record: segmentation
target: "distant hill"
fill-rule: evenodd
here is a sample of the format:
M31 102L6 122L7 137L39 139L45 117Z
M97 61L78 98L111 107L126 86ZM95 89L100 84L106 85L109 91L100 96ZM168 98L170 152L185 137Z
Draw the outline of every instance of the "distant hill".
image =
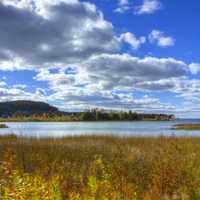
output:
M62 112L58 110L59 109L48 104L43 102L29 101L19 100L21 101L16 101L4 102L0 103L0 116L1 120L6 119L4 120L17 121L133 121L137 120L141 121L144 120L151 121L149 120L158 121L163 121L176 119L174 115L158 114L150 114L138 113L130 111L129 112L121 111L116 112L103 110L94 109L82 112L71 113L69 112Z
M59 113L58 109L55 107L51 106L48 104L43 102L29 101L22 101L18 100L20 101L1 102L0 105L0 117L8 117L18 115L31 115L38 114L36 115L43 114L54 114Z

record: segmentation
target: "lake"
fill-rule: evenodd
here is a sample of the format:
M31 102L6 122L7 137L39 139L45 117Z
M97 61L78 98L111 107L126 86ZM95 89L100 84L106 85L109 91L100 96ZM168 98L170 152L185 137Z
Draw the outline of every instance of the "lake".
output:
M12 123L14 122L5 123L10 127L7 129L0 129L0 135L7 134L15 134L19 136L44 137L60 137L72 135L108 135L131 136L157 136L164 135L168 136L172 135L181 136L200 136L200 131L193 131L171 130L171 129L174 124L183 123L200 123L200 120L187 120L180 120L161 122L163 121L149 122L145 121L123 122L20 122Z

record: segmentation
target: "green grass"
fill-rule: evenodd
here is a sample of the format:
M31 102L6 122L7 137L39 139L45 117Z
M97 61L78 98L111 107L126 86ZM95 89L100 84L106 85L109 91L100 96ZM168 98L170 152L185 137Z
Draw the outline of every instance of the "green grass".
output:
M173 129L178 130L200 130L200 124L178 124L174 126Z
M49 138L45 139L23 138L19 138L13 135L0 136L0 199L8 200L13 199L17 200L26 199L41 200L45 199L52 200L109 200L180 200L200 200L200 138L180 138L172 137L146 138L138 137L122 138L111 136L91 136L69 137L57 139Z

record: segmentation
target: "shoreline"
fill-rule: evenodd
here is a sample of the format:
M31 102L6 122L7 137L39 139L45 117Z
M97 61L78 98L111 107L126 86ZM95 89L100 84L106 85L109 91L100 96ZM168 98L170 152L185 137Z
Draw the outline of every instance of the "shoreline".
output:
M179 120L180 119L164 120L156 120L152 119L146 120L148 119L142 120L92 120L94 121L88 120L19 120L7 119L3 119L5 120L0 119L0 123L13 122L166 122Z

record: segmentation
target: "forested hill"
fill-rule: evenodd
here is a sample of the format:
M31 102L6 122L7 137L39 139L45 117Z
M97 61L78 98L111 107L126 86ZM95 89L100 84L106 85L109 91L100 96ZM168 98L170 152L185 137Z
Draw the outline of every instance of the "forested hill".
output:
M175 118L173 115L159 114L150 114L138 113L130 111L126 112L127 111L110 111L95 109L77 113L62 112L58 110L59 109L48 104L43 102L27 101L12 101L10 102L6 102L0 103L0 121L57 121L131 121L140 120L138 121L147 120L161 121L172 120Z
M9 102L1 102L0 105L0 116L3 117L9 117L17 115L23 115L48 114L55 114L59 112L57 108L49 105L49 104L43 102L27 101L13 101Z

